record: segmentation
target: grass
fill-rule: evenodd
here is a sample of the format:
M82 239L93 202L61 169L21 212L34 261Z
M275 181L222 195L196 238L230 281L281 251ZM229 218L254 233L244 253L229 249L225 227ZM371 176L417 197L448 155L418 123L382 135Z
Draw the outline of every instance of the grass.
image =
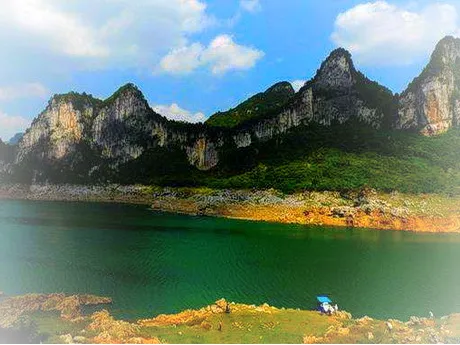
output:
M334 323L332 319L314 312L308 311L284 310L270 314L266 313L256 312L248 310L229 314L217 314L205 319L206 327L200 324L194 325L169 326L163 327L143 327L141 333L147 337L155 336L164 341L170 343L301 343L305 334L314 334L321 335ZM223 327L219 330L220 322Z
M460 316L456 314L440 319L418 319L414 322L403 322L391 319L392 329L390 331L385 320L375 320L370 318L352 319L350 315L342 312L335 316L327 316L314 311L294 309L280 309L264 305L259 307L240 304L231 304L231 313L212 312L214 305L197 310L191 310L176 314L141 321L138 326L122 322L132 328L135 333L127 335L130 339L120 338L107 338L102 335L112 332L108 329L115 327L115 331L120 330L120 321L114 320L108 313L102 328L95 330L88 326L94 317L87 316L77 321L62 320L57 312L35 312L27 315L29 325L27 330L34 329L34 337L29 340L50 343L62 343L61 335L72 335L74 342L76 336L82 336L82 342L113 341L120 342L137 340L144 341L158 340L164 343L280 343L385 343L430 343L439 341L445 343L456 343L460 338ZM15 339L29 339L20 337Z
M89 324L89 320L85 319L75 322L67 321L59 317L59 312L44 312L40 311L29 314L29 317L36 327L38 339L48 343L62 343L60 335L70 334L74 335L81 335L80 332Z

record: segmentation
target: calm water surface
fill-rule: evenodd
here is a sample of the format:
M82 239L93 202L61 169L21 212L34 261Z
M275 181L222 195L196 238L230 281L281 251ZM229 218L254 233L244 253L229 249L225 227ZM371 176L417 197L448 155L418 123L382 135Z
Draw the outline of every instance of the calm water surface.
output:
M0 289L8 294L20 294L34 292L90 293L112 297L114 302L110 310L119 317L128 318L148 317L161 313L172 313L187 308L197 308L224 297L230 300L252 304L268 303L280 307L311 308L316 294L328 293L345 309L357 316L388 317L406 318L411 315L427 315L430 310L439 315L460 311L460 235L419 234L358 229L354 230L286 225L172 215L153 212L142 206L105 204L12 201L0 201Z

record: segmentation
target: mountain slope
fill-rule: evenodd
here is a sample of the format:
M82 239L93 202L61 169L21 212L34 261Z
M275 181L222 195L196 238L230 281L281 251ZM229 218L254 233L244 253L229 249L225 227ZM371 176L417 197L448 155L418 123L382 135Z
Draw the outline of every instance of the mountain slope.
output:
M258 93L234 108L224 112L218 112L210 117L205 123L211 126L224 127L234 127L250 119L257 119L268 114L272 114L278 111L291 99L295 92L292 86L289 82L280 82L268 88L265 92Z
M11 164L13 163L15 154L15 147L11 145L7 144L0 140L0 179L2 174L9 173L11 168Z
M114 181L124 183L154 183L174 185L255 186L294 189L343 189L371 185L379 188L400 189L406 184L412 190L452 190L456 186L459 168L452 156L460 146L455 133L440 138L445 157L437 160L430 153L444 154L436 148L436 141L426 141L424 137L410 132L420 131L424 134L436 134L458 125L455 110L458 99L455 67L460 40L446 38L439 43L427 68L400 98L355 69L349 52L340 48L333 51L321 65L315 76L294 95L291 85L282 81L227 112L217 114L204 124L188 124L170 121L153 111L138 88L131 84L125 85L106 100L98 100L89 95L73 93L53 96L46 108L33 122L18 145L12 180L86 183ZM437 101L425 108L425 93L432 95L433 85L439 86L434 94ZM446 183L438 182L439 178L447 178ZM442 114L440 121L435 115Z
M8 144L13 145L17 145L19 143L23 136L23 133L16 133L13 137L8 140Z
M459 125L460 121L460 39L449 36L441 40L437 45L431 57L430 61L421 74L408 87L400 97L398 117L396 128L401 129L411 129L419 131L425 135L434 135L445 132L448 129Z

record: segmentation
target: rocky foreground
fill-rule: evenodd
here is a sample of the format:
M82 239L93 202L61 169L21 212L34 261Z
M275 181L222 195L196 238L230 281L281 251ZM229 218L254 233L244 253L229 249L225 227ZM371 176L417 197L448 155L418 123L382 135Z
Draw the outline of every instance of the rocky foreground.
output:
M375 320L369 317L354 319L348 312L339 312L332 316L326 316L314 311L278 308L266 304L259 306L230 303L223 299L217 301L213 304L197 310L188 310L172 315L160 315L151 319L132 321L115 320L106 309L84 314L82 310L85 306L111 303L110 299L96 296L68 296L61 294L31 294L0 299L0 341L8 343L18 342L73 343L244 343L434 343L458 343L460 339L460 313L437 319L412 317L406 322L395 320Z
M345 193L333 192L307 192L287 195L274 190L215 190L207 188L169 188L135 185L127 186L115 185L93 186L65 185L13 185L0 185L0 199L52 200L59 201L115 202L151 205L154 210L202 216L212 216L274 222L345 227L350 228L355 227L394 230L406 230L420 232L460 232L460 197L429 194L419 195L411 195L399 193L383 194L371 189L365 189Z

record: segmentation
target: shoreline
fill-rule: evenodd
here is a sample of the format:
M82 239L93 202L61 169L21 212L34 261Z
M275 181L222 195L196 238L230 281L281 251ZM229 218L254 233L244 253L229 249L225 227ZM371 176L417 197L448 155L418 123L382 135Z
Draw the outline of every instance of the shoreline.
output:
M274 307L265 303L259 306L236 303L221 299L210 305L197 309L189 309L173 314L161 314L152 318L127 321L114 318L104 306L112 303L111 298L92 295L69 295L55 294L30 294L0 298L0 338L11 343L100 343L104 344L115 343L153 344L162 343L241 343L302 343L306 344L325 343L457 343L460 338L459 328L460 314L453 314L435 319L433 314L430 318L412 316L406 322L395 319L381 320L368 317L354 318L350 313L340 310L330 315L321 314L317 311ZM83 314L82 307L90 305L98 308L90 314Z
M207 188L176 188L135 185L128 186L114 185L93 186L71 185L31 185L9 184L0 186L0 200L68 201L85 202L102 202L136 204L150 206L152 210L180 214L208 216L257 221L263 221L290 224L329 226L348 228L367 228L379 230L388 230L439 233L460 233L460 196L452 197L435 194L412 195L399 193L379 193L373 190L365 190L343 194L336 192L309 192L286 195L274 190L214 190Z

